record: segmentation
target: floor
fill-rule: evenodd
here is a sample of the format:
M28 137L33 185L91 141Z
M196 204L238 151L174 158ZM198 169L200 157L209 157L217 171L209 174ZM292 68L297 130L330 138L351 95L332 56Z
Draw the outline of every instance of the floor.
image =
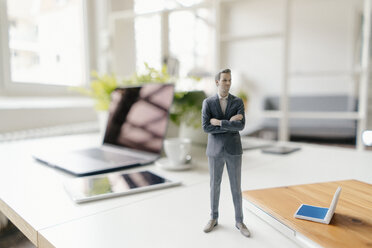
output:
M0 232L0 247L13 248L33 248L37 247L35 246L28 240L26 236L25 236L18 230L16 226L14 226L10 221L7 226L2 230Z

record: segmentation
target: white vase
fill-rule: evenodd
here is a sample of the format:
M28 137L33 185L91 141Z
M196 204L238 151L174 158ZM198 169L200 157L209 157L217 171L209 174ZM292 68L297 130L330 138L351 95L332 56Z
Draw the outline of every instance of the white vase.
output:
M165 137L166 139L171 138L178 137L179 133L179 127L174 123L170 120L168 122L166 137Z
M96 111L97 115L98 124L100 137L102 141L104 137L107 124L109 113L108 111Z
M179 135L180 138L187 138L191 139L192 143L196 144L205 145L207 144L208 137L207 134L203 131L201 127L199 128L195 128L191 126L189 126L182 122L180 126Z

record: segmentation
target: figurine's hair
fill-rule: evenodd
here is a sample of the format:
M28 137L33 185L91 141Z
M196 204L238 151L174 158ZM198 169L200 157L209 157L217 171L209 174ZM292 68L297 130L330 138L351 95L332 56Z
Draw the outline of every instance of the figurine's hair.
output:
M224 69L222 70L215 75L215 80L218 81L220 80L220 75L223 73L230 73L231 75L231 70L229 69Z

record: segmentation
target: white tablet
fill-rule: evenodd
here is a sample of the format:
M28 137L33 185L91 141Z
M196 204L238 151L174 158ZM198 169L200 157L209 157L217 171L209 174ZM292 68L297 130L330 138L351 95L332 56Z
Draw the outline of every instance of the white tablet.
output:
M180 181L169 179L151 171L146 170L144 171L139 171L127 173L119 172L93 176L76 178L66 180L63 184L65 189L72 199L74 201L78 203L113 197L147 191L162 188L173 186L180 185Z

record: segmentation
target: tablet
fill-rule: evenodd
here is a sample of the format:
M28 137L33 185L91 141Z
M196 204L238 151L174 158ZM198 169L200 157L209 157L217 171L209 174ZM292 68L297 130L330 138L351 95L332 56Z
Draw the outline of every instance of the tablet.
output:
M139 171L128 173L119 172L93 176L76 178L66 180L63 184L65 189L74 202L79 203L101 199L125 195L163 188L172 186L181 185L180 181L170 179L148 170Z
M273 147L263 148L262 151L263 153L280 154L288 154L297 151L301 149L300 147L296 147L278 146L271 146Z

